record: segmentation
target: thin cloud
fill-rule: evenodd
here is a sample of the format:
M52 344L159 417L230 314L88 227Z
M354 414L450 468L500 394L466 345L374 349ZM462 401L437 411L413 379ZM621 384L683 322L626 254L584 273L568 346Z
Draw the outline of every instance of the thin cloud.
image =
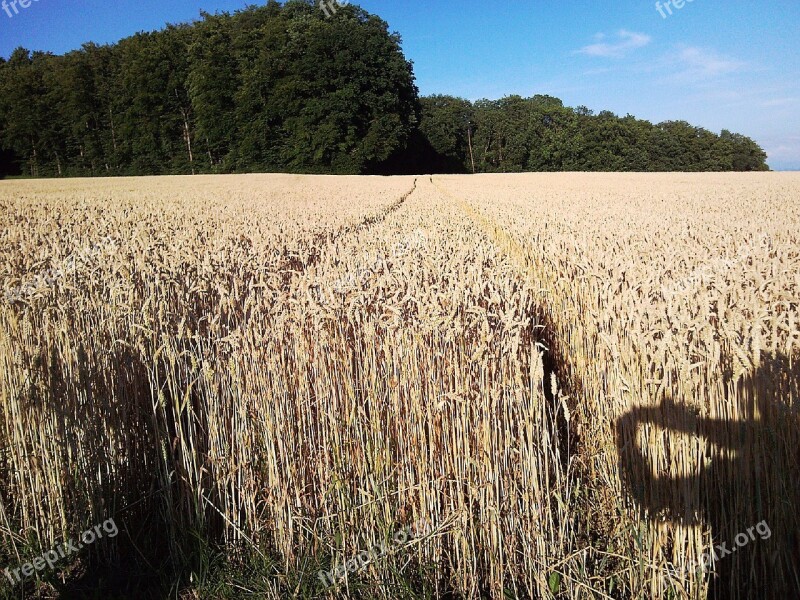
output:
M703 48L695 47L686 47L681 50L677 58L680 64L684 67L683 73L688 76L708 78L741 71L746 65L746 63L721 56L712 51Z
M720 88L725 80L737 82L737 96L748 93L747 86L742 85L741 76L754 70L752 64L722 55L713 50L708 48L684 46L679 46L661 57L658 62L665 76L656 82L673 86L688 86L696 90L705 90L712 94L727 93L725 89ZM736 98L726 98L732 100Z
M798 98L777 98L762 102L762 107L781 107L790 106L794 105L798 103Z
M800 169L800 136L792 135L779 139L769 139L763 141L762 146L768 155L768 162L772 168L781 169Z
M617 72L618 69L609 67L604 67L600 68L587 70L582 73L583 76L592 76L603 75L611 73Z
M576 52L577 53L595 57L618 58L623 58L633 51L647 46L652 40L651 36L641 33L632 32L625 30L621 30L615 36L616 40L612 42L600 42L585 46ZM605 39L605 34L598 34L594 36L596 40Z

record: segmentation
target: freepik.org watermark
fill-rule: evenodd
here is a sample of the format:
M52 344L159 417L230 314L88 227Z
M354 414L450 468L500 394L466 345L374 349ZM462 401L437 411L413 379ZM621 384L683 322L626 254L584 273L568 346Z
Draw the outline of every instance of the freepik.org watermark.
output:
M18 6L24 9L29 8L33 2L37 2L40 0L4 0L0 3L0 7L7 14L9 18L13 18L13 16L19 14L19 10ZM13 8L13 14L11 13Z
M686 4L695 1L693 0L668 0L662 4L660 1L657 1L655 5L656 9L661 15L665 19L673 14L672 8L674 7L677 11L678 10L682 9Z
M336 585L343 580L348 572L352 574L363 570L371 563L395 552L400 548L412 541L430 535L433 531L432 524L424 519L409 526L404 527L397 531L392 538L391 543L383 542L361 552L355 557L350 559L328 572L321 570L317 573L319 580L327 587Z
M104 537L113 538L117 536L119 531L113 518L105 521L102 525L98 525L80 534L78 543L74 539L70 539L53 549L15 569L7 568L2 572L12 584L20 583L24 579L31 576L38 571L42 571L46 568L53 570L58 562L79 551L85 547Z
M319 5L320 9L324 12L326 18L331 18L337 11L336 7L344 7L350 4L349 0L320 0Z
M118 247L116 240L109 236L92 246L74 251L69 257L56 266L45 271L32 276L18 286L4 290L3 296L9 303L28 301L36 292L54 289L57 283L74 274L79 273L93 263L101 261L104 255L109 252L116 252Z
M337 294L346 294L351 291L357 290L374 278L382 270L387 270L389 266L386 259L377 254L373 257L367 254L361 262L359 268L336 280L331 289ZM429 239L423 230L417 229L414 233L404 238L393 246L388 255L389 260L399 259L414 252L418 252L426 248ZM311 296L315 302L323 303L326 296L321 285L315 283L310 289Z
M349 289L363 285L370 279L375 277L377 272L387 268L387 262L381 257L377 255L373 259L368 256L363 262L362 267L354 273L350 273L347 277L341 278L334 284L334 290L338 293L344 293ZM390 258L395 259L401 258L413 252L418 252L426 247L428 240L424 231L417 229L413 234L405 238L400 242L395 244L389 254Z
M727 259L720 259L712 261L704 265L699 266L688 276L674 282L670 285L663 288L663 292L664 298L669 300L680 294L688 292L709 279L715 276L722 276L730 274L736 268L748 264L748 261L752 259L753 254L749 248L745 248L735 257L731 260Z
M701 570L705 573L709 572L713 572L716 562L736 552L738 548L742 548L756 540L756 532L762 541L770 538L772 534L769 526L766 521L761 521L760 523L735 536L734 541L729 550L727 542L714 546L711 552L702 554L699 562L690 563L683 571L679 571L670 566L667 570L668 574L677 579L693 574Z

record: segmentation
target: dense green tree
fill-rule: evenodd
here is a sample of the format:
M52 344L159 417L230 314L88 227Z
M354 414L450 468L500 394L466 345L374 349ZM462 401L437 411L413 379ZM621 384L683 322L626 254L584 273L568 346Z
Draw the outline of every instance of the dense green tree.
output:
M755 142L743 136L726 132L719 136L684 122L666 122L655 126L630 115L621 118L606 110L596 115L586 107L568 108L558 99L547 96L528 98L509 96L498 101L480 100L472 104L460 99L459 111L445 110L457 100L450 97L434 96L422 99L422 131L435 149L452 160L452 172L460 172L460 165L469 165L468 149L464 143L456 143L454 133L463 130L462 114L471 114L473 144L477 170L484 172L554 171L694 171L767 170L765 153Z
M234 146L236 127L235 115L236 95L240 79L237 62L233 52L232 31L228 24L229 16L214 16L203 12L203 21L196 26L193 39L188 47L190 65L187 84L195 121L195 131L198 144L208 159L208 166L212 169L224 170L222 163Z
M411 64L402 56L400 37L390 34L385 22L352 5L338 10L335 18L328 19L312 0L293 0L282 5L272 0L262 7L251 7L233 14L203 15L200 22L133 36L109 47L89 45L61 57L19 50L0 66L0 147L12 151L31 176L64 175L143 174L281 170L308 172L360 173L376 170L391 157L403 152L418 128L419 102Z
M402 54L400 37L389 32L386 22L353 5L341 7L329 19L314 0L268 1L264 6L213 15L203 12L199 22L136 35L106 47L90 44L61 56L18 49L6 60L0 58L0 176L20 171L31 176L181 174L208 172L282 171L318 173L374 173L567 171L767 170L765 153L752 139L724 130L720 136L682 121L654 124L604 111L596 115L586 107L570 108L551 96L517 97L474 101L440 95L419 99L411 63Z
M34 177L47 174L43 168L48 158L43 154L45 141L43 137L49 115L45 103L47 95L44 78L44 63L47 56L40 53L32 54L22 47L14 51L2 70L3 79L0 83L0 134L4 148L13 151L25 164L27 173Z
M727 130L723 130L717 143L717 154L725 159L723 166L725 170L744 171L760 171L767 170L766 159L766 153L751 139L739 134L732 133Z
M438 163L429 166L432 171L466 172L471 171L470 146L472 142L473 112L472 105L466 100L450 96L436 95L421 99L422 114L419 130L430 145L433 152L431 159Z

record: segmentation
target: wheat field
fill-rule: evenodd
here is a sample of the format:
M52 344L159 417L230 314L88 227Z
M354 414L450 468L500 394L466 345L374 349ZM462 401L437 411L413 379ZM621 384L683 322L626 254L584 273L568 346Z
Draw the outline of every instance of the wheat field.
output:
M0 182L0 570L20 564L112 516L123 533L15 586L0 576L8 597L67 597L70 581L90 579L98 564L136 564L172 578L174 598L800 598L800 315L800 175L767 173L714 175L548 174L377 178L269 175ZM358 566L353 559L366 549L391 543L391 551ZM395 531L423 521L426 533L397 543Z

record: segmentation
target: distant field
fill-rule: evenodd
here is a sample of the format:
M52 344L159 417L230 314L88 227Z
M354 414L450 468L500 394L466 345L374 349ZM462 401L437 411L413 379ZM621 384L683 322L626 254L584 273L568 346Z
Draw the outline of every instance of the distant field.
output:
M121 595L145 581L172 585L176 597L533 598L790 598L800 591L800 174L539 174L378 178L275 175L0 181L0 573L0 597L77 595L102 584ZM121 532L17 583L12 570L112 517Z

